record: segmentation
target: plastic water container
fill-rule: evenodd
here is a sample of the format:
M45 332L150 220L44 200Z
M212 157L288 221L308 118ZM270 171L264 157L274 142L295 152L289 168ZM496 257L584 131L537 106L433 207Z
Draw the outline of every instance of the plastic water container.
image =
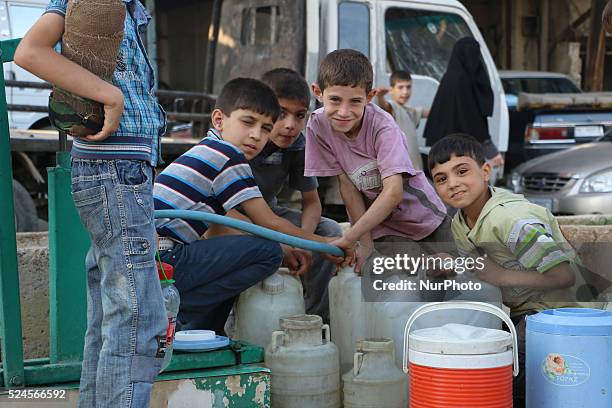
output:
M447 408L473 407L504 408L512 408L512 377L518 375L518 356L516 332L513 323L501 309L486 303L476 302L439 302L425 305L416 310L405 326L403 365L404 372L409 373L410 381L410 408L442 407ZM414 321L423 315L435 311L456 309L458 308L491 313L506 322L511 332L459 324L447 324L441 327L422 329L410 332Z
M358 342L354 356L353 369L343 375L344 408L405 408L407 401L407 378L395 364L393 340L386 338L370 338Z
M275 408L340 408L339 368L338 351L335 345L330 342L329 325L323 325L321 317L314 315L298 315L281 319L280 325L282 330L272 333L271 342L265 351L265 365L271 369L271 405ZM326 340L323 341L322 330Z
M287 268L282 268L274 274L243 292L237 300L234 311L235 315L235 330L232 337L265 347L268 343L273 332L279 330L279 320L284 317L305 313L305 306L302 285L299 278L288 274Z
M161 370L164 370L170 364L173 352L173 343L175 332L177 316L180 304L180 296L178 291L174 285L173 274L173 266L162 262L158 264L158 273L162 289L162 293L164 298L164 302L168 320L166 333L165 346L166 348Z
M564 308L544 311L527 317L526 326L526 403L528 408L612 408L612 312L595 309Z
M341 268L337 275L330 280L328 288L329 296L331 334L333 343L337 346L339 351L341 372L346 372L352 368L354 348L358 341L368 337L367 317L369 304L363 300L361 289L361 276L357 275L351 267Z

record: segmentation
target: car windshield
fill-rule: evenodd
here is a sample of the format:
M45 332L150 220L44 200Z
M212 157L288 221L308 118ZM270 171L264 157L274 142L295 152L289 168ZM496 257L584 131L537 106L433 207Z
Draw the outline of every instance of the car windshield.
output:
M407 70L412 73L431 77L439 81L445 73L453 46L459 38L473 36L466 23L459 15L432 11L426 11L393 7L388 9L385 14L385 31L388 62L393 70Z
M525 92L538 94L547 93L580 93L581 91L572 81L567 78L502 78L503 87L506 94L510 94L517 95L521 92Z

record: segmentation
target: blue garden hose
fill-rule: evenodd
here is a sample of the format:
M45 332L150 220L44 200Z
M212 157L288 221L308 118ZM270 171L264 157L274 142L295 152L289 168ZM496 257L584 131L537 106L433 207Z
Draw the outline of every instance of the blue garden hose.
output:
M175 218L195 220L210 223L220 224L247 232L271 240L286 244L287 245L313 251L326 253L341 257L344 256L343 250L338 247L332 245L299 238L272 230L250 223L225 216L198 211L188 210L156 210L154 213L155 218Z

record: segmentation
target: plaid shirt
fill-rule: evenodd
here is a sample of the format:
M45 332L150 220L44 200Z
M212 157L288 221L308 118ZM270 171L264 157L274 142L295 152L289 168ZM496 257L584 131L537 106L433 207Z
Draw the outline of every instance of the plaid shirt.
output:
M157 101L154 87L155 81L152 67L146 55L145 49L139 34L147 26L150 16L139 0L124 0L127 10L125 22L125 33L120 48L117 60L117 64L112 81L124 94L124 109L118 130L103 142L91 142L75 138L72 149L72 156L76 158L93 159L135 159L149 161L152 165L156 165L160 154L159 147L159 137L165 132L165 113ZM52 0L45 11L66 16L67 0Z

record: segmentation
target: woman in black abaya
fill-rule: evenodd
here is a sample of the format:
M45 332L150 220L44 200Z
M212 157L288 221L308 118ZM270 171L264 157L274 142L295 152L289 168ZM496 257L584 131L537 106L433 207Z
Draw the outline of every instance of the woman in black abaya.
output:
M471 37L465 37L457 41L452 51L447 70L441 81L431 108L424 134L427 146L431 146L445 136L455 133L465 133L471 135L481 142L484 148L486 157L493 167L503 166L503 158L491 140L488 127L487 118L493 114L494 97L486 67L481 55L479 43Z

